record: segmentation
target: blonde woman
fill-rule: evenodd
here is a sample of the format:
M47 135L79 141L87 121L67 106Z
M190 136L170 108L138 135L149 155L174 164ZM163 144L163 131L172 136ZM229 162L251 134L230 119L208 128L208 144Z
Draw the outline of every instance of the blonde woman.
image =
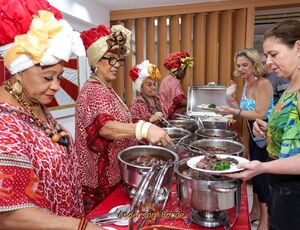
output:
M234 97L236 89L236 85L235 82L231 81L226 92L228 107L223 107L220 111L224 114L232 114L238 117L246 118L249 129L250 136L249 141L249 148L250 160L259 160L265 162L268 158L268 154L265 146L258 146L253 139L252 129L253 123L257 118L267 120L273 108L273 88L271 82L264 77L265 73L264 67L257 51L251 47L237 52L234 58L236 68L235 75L244 79L245 83L243 90L242 97L239 103ZM251 222L259 220L259 224L258 229L260 230L267 229L267 222L268 218L267 211L267 204L270 192L267 177L266 175L260 175L253 178L253 182L254 204L250 214Z

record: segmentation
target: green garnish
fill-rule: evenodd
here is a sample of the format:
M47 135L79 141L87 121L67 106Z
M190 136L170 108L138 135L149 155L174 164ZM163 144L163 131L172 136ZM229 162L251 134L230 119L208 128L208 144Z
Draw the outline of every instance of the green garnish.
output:
M217 170L218 171L230 169L230 163L227 162L222 160L218 160L220 161L217 161L215 167L214 165L214 170Z
M216 108L216 104L212 103L213 104L209 104L208 107L209 108Z

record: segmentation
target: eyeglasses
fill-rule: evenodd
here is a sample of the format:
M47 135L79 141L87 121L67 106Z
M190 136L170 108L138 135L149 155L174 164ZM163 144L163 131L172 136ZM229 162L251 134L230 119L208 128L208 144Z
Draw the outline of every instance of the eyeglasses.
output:
M112 66L113 66L118 62L121 67L125 62L125 59L124 58L118 59L114 57L110 56L112 57L102 57L102 59L108 60L108 63Z

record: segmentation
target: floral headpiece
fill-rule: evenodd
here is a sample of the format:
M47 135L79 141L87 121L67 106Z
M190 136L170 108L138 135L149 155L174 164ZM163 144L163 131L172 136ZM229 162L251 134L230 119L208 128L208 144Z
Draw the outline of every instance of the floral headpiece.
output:
M83 41L85 47L87 51L87 55L89 62L90 66L95 66L107 51L109 51L125 56L129 55L130 51L131 35L131 31L127 29L121 25L115 25L110 28L106 25L99 25L98 27L92 28L89 30L81 32L81 37Z
M161 79L161 75L156 65L150 63L149 60L145 60L140 64L138 64L130 68L129 74L131 79L133 80L135 84L136 90L140 92L143 81L148 77L155 81L160 81Z
M164 66L172 73L174 73L179 69L184 69L187 67L192 67L193 65L193 58L191 57L190 56L188 52L173 52L166 58L164 62Z
M18 35L14 37L14 42L4 55L4 63L6 68L13 74L20 72L36 64L40 64L41 66L52 65L57 63L62 60L67 61L74 54L78 56L85 56L85 51L78 32L73 31L72 27L64 20L57 20L52 12L41 10L38 12L39 16L34 16L27 34Z

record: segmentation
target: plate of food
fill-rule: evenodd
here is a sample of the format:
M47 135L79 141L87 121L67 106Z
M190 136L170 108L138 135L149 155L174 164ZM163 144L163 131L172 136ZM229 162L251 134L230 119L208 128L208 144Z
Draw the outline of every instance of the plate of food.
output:
M213 103L209 104L205 104L197 105L197 108L204 110L218 111L220 108L220 107Z
M249 162L249 160L245 158L237 156L224 154L208 154L204 155L195 157L192 158L187 161L187 165L191 168L195 170L207 173L214 174L231 173L240 171L244 170L243 168L239 168L236 166L240 163L244 163Z

